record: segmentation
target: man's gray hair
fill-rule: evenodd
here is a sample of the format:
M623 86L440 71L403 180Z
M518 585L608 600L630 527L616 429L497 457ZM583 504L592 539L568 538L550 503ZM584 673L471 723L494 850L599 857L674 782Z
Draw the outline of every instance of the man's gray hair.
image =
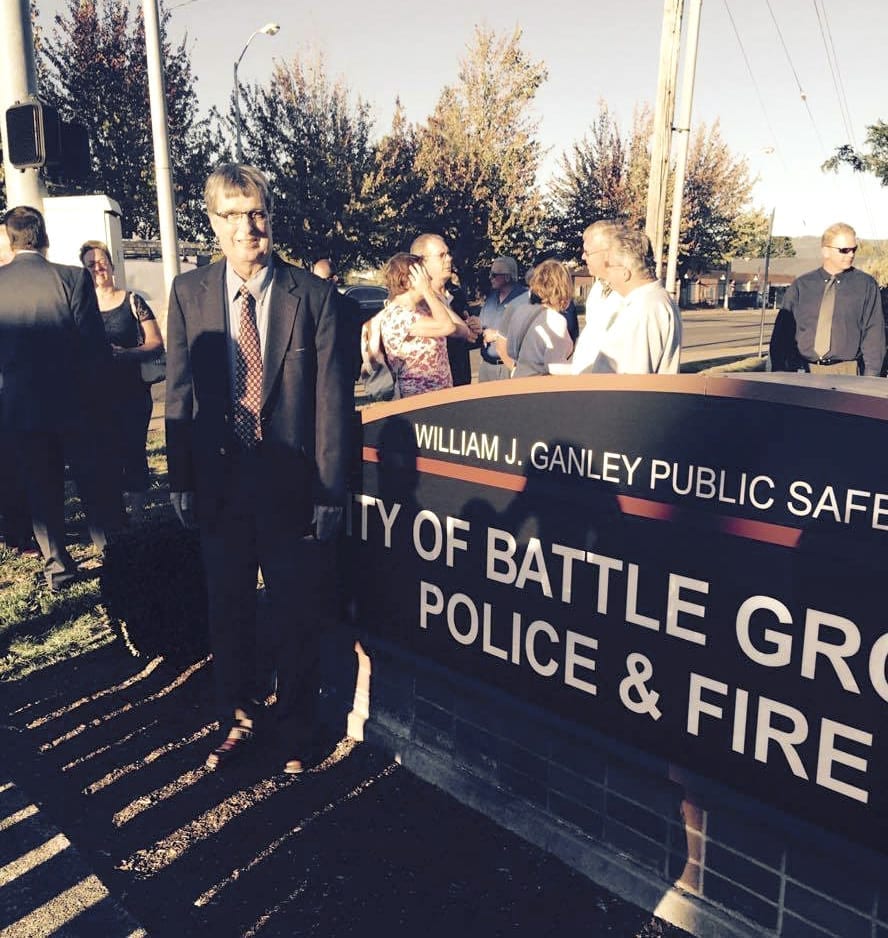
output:
M446 244L446 242L442 235L435 233L426 232L419 235L415 238L411 244L409 253L422 257L427 253L431 242L440 241Z
M214 170L207 180L204 192L204 200L209 213L215 212L220 197L236 195L259 196L268 212L272 212L274 197L267 178L261 171L252 166L238 163L222 163Z
M612 232L610 238L608 260L609 266L624 266L632 275L639 274L646 274L653 277L655 268L651 244L645 232L621 225Z
M583 237L589 236L593 236L603 241L609 241L614 233L619 230L625 228L625 224L617 219L600 219L587 226L583 233Z

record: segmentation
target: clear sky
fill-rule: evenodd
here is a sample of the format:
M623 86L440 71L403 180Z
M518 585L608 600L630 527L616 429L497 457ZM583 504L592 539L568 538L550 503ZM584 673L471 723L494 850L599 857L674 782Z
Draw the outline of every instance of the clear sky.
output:
M274 60L321 52L330 78L339 78L371 104L380 135L389 127L396 97L400 97L410 120L421 123L431 113L443 85L454 83L476 23L506 32L520 25L526 54L545 63L550 76L537 98L541 142L551 150L544 168L551 170L559 153L586 132L603 99L627 131L635 105L655 100L664 0L454 0L439 4L411 4L398 0L330 0L312 4L288 0L170 0L172 38L187 36L201 105L228 108L234 62L252 32L272 20L282 27L276 36L257 35L241 63L238 74L244 83L266 80ZM775 209L775 235L819 235L828 224L841 219L853 225L862 238L888 238L888 192L871 177L845 170L827 175L818 168L839 144L849 141L862 146L867 125L888 117L888 74L884 46L888 31L888 0L704 0L692 122L720 120L723 137L735 154L746 156L757 182L753 201L768 214ZM41 22L46 26L65 0L40 0Z

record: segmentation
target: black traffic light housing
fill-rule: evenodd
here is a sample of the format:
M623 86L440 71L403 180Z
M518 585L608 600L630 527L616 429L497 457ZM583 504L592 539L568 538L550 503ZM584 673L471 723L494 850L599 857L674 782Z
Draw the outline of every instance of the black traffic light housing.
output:
M17 103L6 110L6 140L9 162L16 168L44 168L49 177L73 181L84 181L90 174L89 136L86 128L80 124L61 120L56 109L35 98L25 103Z

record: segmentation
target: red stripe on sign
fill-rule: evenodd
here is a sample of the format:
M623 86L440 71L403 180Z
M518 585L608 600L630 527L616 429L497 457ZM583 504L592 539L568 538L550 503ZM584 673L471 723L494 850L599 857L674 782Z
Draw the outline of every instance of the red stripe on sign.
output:
M700 527L719 531L730 535L786 547L797 547L802 531L798 528L770 523L715 514L708 514L678 506L619 494L617 500L623 513L655 520L674 522L681 521Z
M432 475L485 485L509 491L520 492L524 491L527 481L524 476L463 465L427 457L416 457L416 467L418 471ZM363 461L380 463L379 450L373 447L363 446Z
M671 504L619 494L616 499L623 514L666 522L680 521L730 535L786 547L796 547L803 531L793 527L715 514L707 514ZM524 492L527 482L526 477L508 473L463 465L427 457L416 457L416 469L422 473L479 484L515 492ZM380 463L380 456L377 447L363 446L363 462Z

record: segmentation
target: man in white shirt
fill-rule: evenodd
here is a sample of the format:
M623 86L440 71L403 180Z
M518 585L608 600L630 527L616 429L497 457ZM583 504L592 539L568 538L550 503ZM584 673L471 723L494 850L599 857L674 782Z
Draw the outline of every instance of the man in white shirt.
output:
M608 297L599 290L587 310L586 325L568 370L552 368L553 373L621 373L625 374L678 373L680 361L681 323L678 307L653 274L650 243L645 234L615 222L600 222L588 228L584 234L584 257L591 273L610 284L612 291Z

